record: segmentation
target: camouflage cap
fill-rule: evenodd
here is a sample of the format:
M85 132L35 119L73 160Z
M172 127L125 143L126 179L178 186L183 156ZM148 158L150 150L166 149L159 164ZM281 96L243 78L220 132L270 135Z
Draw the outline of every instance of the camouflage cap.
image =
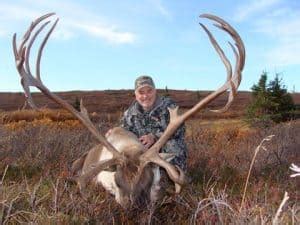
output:
M146 86L151 86L149 87L155 88L155 85L151 77L150 76L146 76L145 75L138 77L135 81L135 90L136 90L140 88Z

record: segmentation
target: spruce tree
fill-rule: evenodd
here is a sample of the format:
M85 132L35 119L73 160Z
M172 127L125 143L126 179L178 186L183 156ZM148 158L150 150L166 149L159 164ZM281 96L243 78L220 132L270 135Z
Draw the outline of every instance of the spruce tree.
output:
M275 122L279 122L288 120L292 118L293 110L295 110L295 106L293 100L291 96L288 92L284 84L283 83L282 79L279 78L278 74L276 74L275 79L269 82L268 87L268 91L270 96L271 106L272 107L270 111L271 113L271 119Z
M283 83L282 79L280 79L278 74L276 74L275 78L267 84L267 72L263 72L259 80L258 84L253 85L251 89L252 91L252 101L247 109L247 117L250 122L264 122L267 124L272 121L277 123L291 119L293 115L293 111L295 108L291 95L288 93L286 88Z

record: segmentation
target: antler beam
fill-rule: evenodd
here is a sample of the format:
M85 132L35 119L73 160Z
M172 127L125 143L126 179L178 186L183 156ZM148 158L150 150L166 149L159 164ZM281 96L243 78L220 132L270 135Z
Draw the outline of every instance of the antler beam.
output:
M232 26L222 19L216 16L208 14L203 14L199 17L209 19L216 22L215 26L223 30L230 35L235 42L235 46L229 42L230 45L234 53L236 59L236 63L235 68L233 73L232 68L230 62L217 42L209 30L201 22L200 24L209 37L210 41L220 57L222 61L225 66L227 73L227 79L225 83L219 88L196 104L193 108L187 111L181 115L178 114L178 107L173 109L169 109L170 117L170 121L165 131L156 143L146 152L141 156L141 160L145 160L145 163L150 162L156 162L158 157L159 157L158 153L160 150L183 122L215 99L220 95L229 90L229 95L228 100L226 104L222 109L216 110L211 110L214 112L225 112L229 108L233 101L237 93L237 90L240 84L241 80L241 74L244 67L245 61L245 48L242 40L239 35ZM180 185L183 180L178 178L182 177L181 172L169 163L165 162L163 167L167 168L168 173L172 173L171 179L176 183Z

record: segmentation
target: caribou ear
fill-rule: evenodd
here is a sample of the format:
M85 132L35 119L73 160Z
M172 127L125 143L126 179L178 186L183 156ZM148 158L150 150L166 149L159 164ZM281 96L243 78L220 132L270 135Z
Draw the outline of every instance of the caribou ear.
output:
M174 153L159 153L159 156L166 161L169 162L177 155Z

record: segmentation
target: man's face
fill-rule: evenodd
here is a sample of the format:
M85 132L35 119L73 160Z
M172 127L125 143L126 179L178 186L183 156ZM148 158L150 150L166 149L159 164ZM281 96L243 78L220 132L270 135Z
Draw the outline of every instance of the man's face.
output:
M136 90L135 91L135 95L136 99L141 106L142 106L145 111L150 111L153 106L156 99L156 89L153 88L149 86L143 86L145 87L141 87Z

